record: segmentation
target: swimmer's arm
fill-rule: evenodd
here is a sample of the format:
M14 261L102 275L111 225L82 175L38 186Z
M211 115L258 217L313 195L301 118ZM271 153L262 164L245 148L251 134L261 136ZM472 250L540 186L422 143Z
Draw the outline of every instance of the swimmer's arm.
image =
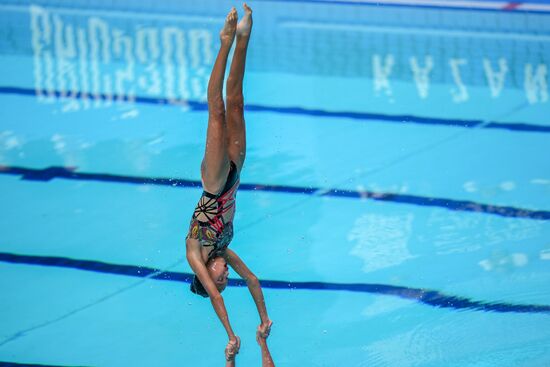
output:
M261 348L262 360L262 367L274 367L274 363L271 355L267 345L267 340L264 338L259 338L258 342Z
M221 295L210 277L206 268L201 258L199 249L193 250L192 246L187 246L186 256L190 266L201 282L209 296L213 307L216 313L223 325L228 335L229 339L235 339L236 337L231 327L223 299Z
M225 250L225 259L229 264L246 282L249 290L256 304L262 324L269 325L270 321L266 309L263 293L258 279L249 269L235 252L228 248Z

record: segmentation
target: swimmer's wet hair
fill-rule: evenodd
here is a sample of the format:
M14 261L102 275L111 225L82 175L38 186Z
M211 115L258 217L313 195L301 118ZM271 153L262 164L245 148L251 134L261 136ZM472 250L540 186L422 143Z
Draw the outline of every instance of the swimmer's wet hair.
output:
M190 289L192 292L206 298L209 297L209 296L204 287L196 275L194 275L192 283L191 281Z

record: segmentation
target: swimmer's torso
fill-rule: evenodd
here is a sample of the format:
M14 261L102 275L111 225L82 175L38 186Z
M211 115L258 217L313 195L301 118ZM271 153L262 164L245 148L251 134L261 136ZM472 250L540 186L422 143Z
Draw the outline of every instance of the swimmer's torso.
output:
M231 160L230 165L230 169L226 183L220 194L217 195L204 191L196 207L192 217L187 237L198 240L203 249L208 249L208 258L211 258L221 253L229 244L233 237L233 221L235 213L235 199L239 181L236 165Z

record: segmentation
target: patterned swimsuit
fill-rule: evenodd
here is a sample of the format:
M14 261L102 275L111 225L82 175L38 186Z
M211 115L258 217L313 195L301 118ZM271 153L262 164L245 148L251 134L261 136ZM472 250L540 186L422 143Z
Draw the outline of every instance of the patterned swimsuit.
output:
M226 249L233 237L233 220L235 213L235 200L236 194L240 181L235 163L230 161L230 169L226 183L221 193L217 195L204 191L196 207L192 217L187 238L197 239L202 246L207 247L212 247L209 253L208 258L210 259L219 255Z

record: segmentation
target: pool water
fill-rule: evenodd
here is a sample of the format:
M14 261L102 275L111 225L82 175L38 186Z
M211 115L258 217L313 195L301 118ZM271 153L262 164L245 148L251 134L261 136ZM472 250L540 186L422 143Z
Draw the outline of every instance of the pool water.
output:
M254 22L244 85L247 131L247 157L238 194L233 248L262 281L268 312L274 324L268 343L277 366L351 366L550 367L550 132L548 87L550 58L550 2L509 3L496 1L393 1L253 0ZM200 195L200 168L207 127L206 85L219 44L218 33L228 10L239 3L218 0L141 2L92 0L54 1L1 0L0 5L0 313L0 366L222 366L227 337L209 302L189 292L191 270L185 259L185 237L192 211ZM255 332L259 319L253 300L232 271L230 285L223 294L233 328L243 341L237 365L261 366Z

